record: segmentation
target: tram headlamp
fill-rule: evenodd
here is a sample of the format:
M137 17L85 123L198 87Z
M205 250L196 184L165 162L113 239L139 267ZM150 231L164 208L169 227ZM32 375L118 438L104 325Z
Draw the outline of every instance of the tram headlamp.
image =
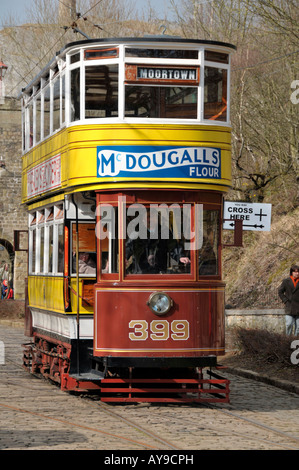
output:
M151 310L151 311L157 315L163 315L167 313L171 308L173 304L173 300L165 293L161 292L155 292L150 295L150 296L147 302L147 304Z

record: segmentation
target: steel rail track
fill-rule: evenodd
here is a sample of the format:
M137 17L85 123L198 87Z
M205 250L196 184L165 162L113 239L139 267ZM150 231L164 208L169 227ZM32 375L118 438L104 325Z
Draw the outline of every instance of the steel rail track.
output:
M2 407L25 413L42 417L49 420L54 421L81 428L95 432L103 434L127 441L132 442L148 449L156 449L156 447L151 445L118 435L110 433L76 423L57 418L55 418L18 407L14 407L0 403L0 407ZM102 402L97 402L97 406L101 408L102 411L119 420L131 427L148 436L154 440L165 446L169 450L178 450L180 449L168 441L167 441L151 431L133 421L123 417L119 414L111 410L107 404ZM7 361L13 364L22 370L24 369L21 365L10 359L7 359ZM40 380L45 380L43 377L36 374L31 374L36 378ZM14 384L14 381L8 380L7 383Z
M234 412L234 409L228 410L220 408L216 405L208 404L200 404L192 403L189 408L195 407L199 408L203 406L212 410L214 410L263 429L297 443L298 447L280 443L266 438L262 438L252 436L238 432L230 431L231 432L239 437L243 437L248 440L255 440L262 441L272 446L277 446L287 450L299 450L299 437L298 438L278 429L266 425L254 419L244 417ZM90 404L99 408L104 412L114 418L116 418L131 427L150 437L155 441L163 445L169 450L183 450L167 440L155 433L132 420L124 417L111 409L111 405L101 402L96 402L88 396ZM96 432L108 435L115 438L132 442L148 449L155 449L157 448L145 443L129 439L122 436L110 433L86 426L56 418L54 418L19 408L14 409L18 411L42 416L46 419L52 420L64 423L75 427L79 427ZM219 432L219 428L209 426L204 428L207 431ZM7 361L13 364L22 370L24 369L20 364L8 358ZM35 374L30 374L41 380L45 378ZM9 406L0 403L0 405L9 408ZM189 417L188 421L194 423L193 422ZM146 406L151 407L150 402ZM125 407L133 405L122 405Z
M298 438L278 429L266 425L260 422L253 419L244 417L237 414L232 411L227 410L217 407L217 405L204 404L202 405L210 409L216 410L224 414L231 416L235 418L246 422L255 426L271 432L280 436L298 443L298 447L287 446L282 444L265 439L264 442L273 443L271 444L277 445L286 449L299 450L299 438ZM247 434L246 436L247 439L250 438ZM252 439L257 439L256 437ZM239 433L235 433L239 435Z

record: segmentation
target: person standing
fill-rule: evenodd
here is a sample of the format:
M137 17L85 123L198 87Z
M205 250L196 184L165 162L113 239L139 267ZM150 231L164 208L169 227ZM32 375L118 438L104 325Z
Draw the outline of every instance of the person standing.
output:
M286 321L286 334L291 335L294 328L294 334L299 337L299 265L293 265L290 269L290 276L282 281L281 285L279 286L278 291L279 296L283 302L285 307Z
M1 299L6 299L10 291L9 284L9 267L7 263L6 262L2 268L1 277Z

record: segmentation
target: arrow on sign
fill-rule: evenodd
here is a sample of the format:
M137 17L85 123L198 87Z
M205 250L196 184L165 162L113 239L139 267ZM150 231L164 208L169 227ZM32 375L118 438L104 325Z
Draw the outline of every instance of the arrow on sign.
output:
M247 226L246 227L261 228L261 229L264 228L264 225L256 225L258 224L251 225L247 224L243 224L243 227ZM232 227L234 227L235 223L233 222L230 224L228 224Z

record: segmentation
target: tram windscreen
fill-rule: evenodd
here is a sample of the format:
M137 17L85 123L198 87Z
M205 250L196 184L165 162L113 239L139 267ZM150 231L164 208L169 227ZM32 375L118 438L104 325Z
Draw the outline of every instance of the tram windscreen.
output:
M127 234L125 250L125 260L126 274L183 274L190 273L190 269L191 263L189 250L186 250L184 243L184 235L182 232L183 221L181 217L181 207L178 205L170 211L166 208L162 209L139 207L129 207L127 210Z
M178 204L170 210L166 208L162 209L138 207L137 212L135 207L127 208L127 221L126 225L127 233L125 248L125 267L127 275L138 274L187 274L191 273L192 259L196 262L199 276L212 276L218 274L219 219L219 211L207 210L201 210L195 217L197 221L196 225L197 229L193 232L191 225L191 213L189 204L183 207ZM191 255L194 249L195 256Z

